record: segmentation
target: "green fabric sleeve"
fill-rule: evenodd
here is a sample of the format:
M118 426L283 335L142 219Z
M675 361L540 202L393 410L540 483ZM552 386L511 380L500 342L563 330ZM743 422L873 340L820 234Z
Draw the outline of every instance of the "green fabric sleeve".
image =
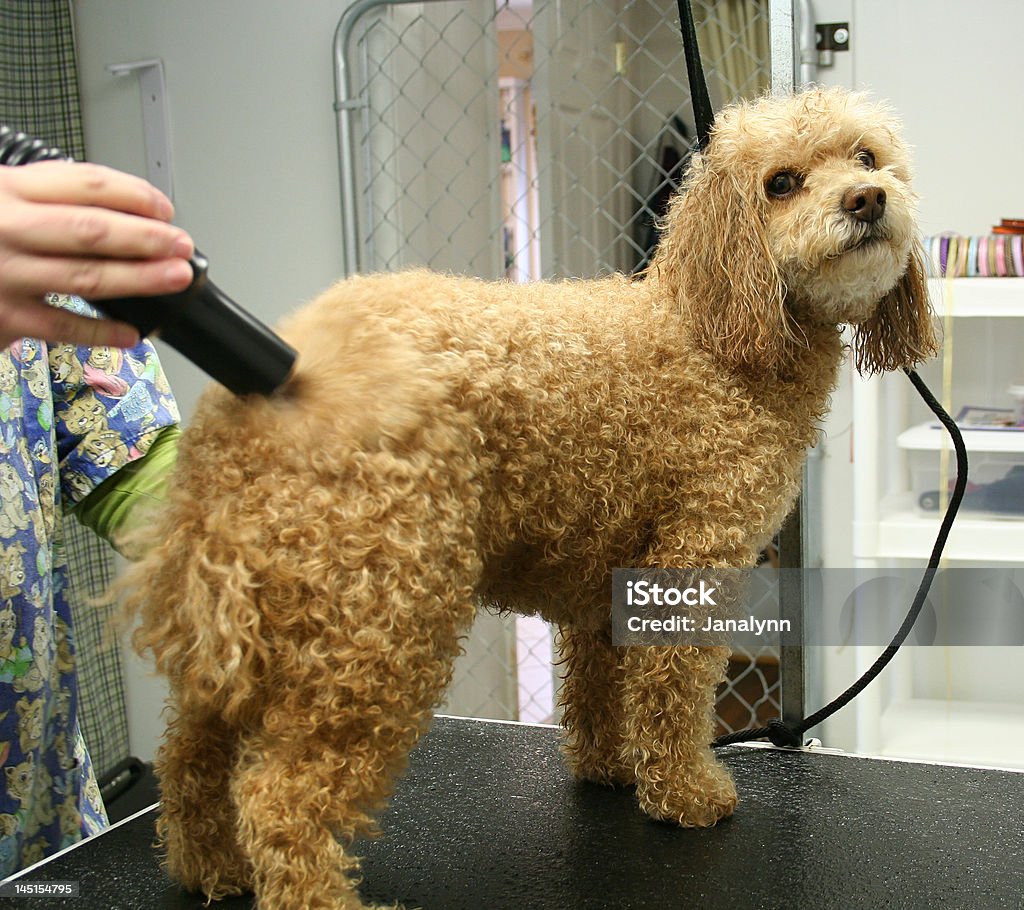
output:
M178 443L181 433L178 426L169 426L159 433L144 456L129 463L103 482L76 506L73 513L81 522L119 549L118 540L137 526L146 510L137 507L164 501L168 482L177 460Z

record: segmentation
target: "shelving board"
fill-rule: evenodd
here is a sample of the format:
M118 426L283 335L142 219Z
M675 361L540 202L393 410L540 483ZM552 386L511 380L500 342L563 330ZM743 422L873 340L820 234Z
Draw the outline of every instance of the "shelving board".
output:
M947 287L951 282L953 315L957 317L1024 317L1024 278L959 278L955 279L929 278L928 283L930 300L937 313L944 316L947 296Z
M968 429L960 427L968 451L1003 453L1024 453L1024 429ZM897 444L902 449L909 450L938 451L945 446L952 450L952 445L944 429L933 423L924 423L907 429L898 435Z
M960 515L955 522L943 553L946 559L986 562L1024 562L1024 520L1016 519L972 518ZM907 559L927 559L931 552L939 526L939 517L925 517L911 510L886 513L878 524L876 557Z

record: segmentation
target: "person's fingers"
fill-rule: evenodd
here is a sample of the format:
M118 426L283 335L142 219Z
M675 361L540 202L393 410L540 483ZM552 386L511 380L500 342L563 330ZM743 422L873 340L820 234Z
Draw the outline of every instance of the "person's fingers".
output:
M185 231L164 222L101 208L55 204L37 205L12 203L0 208L0 246L29 254L76 255L131 259L190 258L194 250L191 239Z
M5 347L19 338L34 338L53 343L68 343L93 346L132 347L139 342L139 331L131 326L111 319L98 319L80 315L33 298L14 298L8 297L0 300L0 346Z
M61 293L78 295L89 301L128 296L146 296L177 293L188 287L193 278L192 268L186 260L180 258L136 261L95 258L19 256L10 258L4 264L4 285L8 292L25 297L38 294L38 289L43 287Z
M97 164L57 161L44 161L22 166L1 168L9 191L16 193L28 201L102 207L169 222L173 217L173 205L163 193L141 178Z
M96 301L108 298L176 293L188 287L194 275L187 260L195 250L187 233L169 224L174 208L165 195L140 178L98 165L66 162L43 162L17 167L0 166L0 341L5 345L20 337L89 345L132 346L138 342L138 330L116 320L88 318L47 304L40 298L42 289L74 294Z

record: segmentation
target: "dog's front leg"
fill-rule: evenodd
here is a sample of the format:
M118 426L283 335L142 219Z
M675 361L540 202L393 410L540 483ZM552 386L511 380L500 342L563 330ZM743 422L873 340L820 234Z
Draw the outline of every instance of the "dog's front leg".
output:
M569 765L576 777L602 784L628 784L634 781L632 766L623 758L623 673L619 662L622 652L612 644L610 629L592 631L560 626L558 641L565 673L558 700L563 708L562 723L566 734L562 749Z
M727 771L714 759L710 747L713 731L713 706L717 686L724 677L729 651L723 647L631 646L623 649L625 753L635 768L638 801L642 810L651 817L690 827L707 827L733 812L737 799L735 787Z

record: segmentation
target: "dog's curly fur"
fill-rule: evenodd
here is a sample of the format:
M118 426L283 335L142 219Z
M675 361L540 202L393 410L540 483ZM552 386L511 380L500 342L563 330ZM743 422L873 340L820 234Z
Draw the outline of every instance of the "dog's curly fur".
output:
M240 401L218 387L207 392L184 440L169 502L148 535L155 543L127 580L143 622L135 638L170 679L174 715L157 765L162 784L161 836L172 876L214 898L252 887L262 908L358 908L351 843L369 830L448 683L454 659L480 600L557 622L567 675L563 695L566 757L578 778L634 786L643 812L687 826L710 826L735 808L734 784L710 751L714 689L724 675L726 649L611 647L610 574L613 566L748 567L778 528L797 494L804 452L813 442L842 358L841 324L855 324L858 367L870 372L910 365L932 354L936 345L916 248L908 157L889 112L859 95L817 89L794 98L767 98L726 109L666 218L663 240L645 276L514 285L416 271L343 280L287 321L281 332L301 351L297 372L283 395ZM885 191L884 217L867 223L843 200L862 185ZM792 174L793 191L774 197L765 189L779 172Z

